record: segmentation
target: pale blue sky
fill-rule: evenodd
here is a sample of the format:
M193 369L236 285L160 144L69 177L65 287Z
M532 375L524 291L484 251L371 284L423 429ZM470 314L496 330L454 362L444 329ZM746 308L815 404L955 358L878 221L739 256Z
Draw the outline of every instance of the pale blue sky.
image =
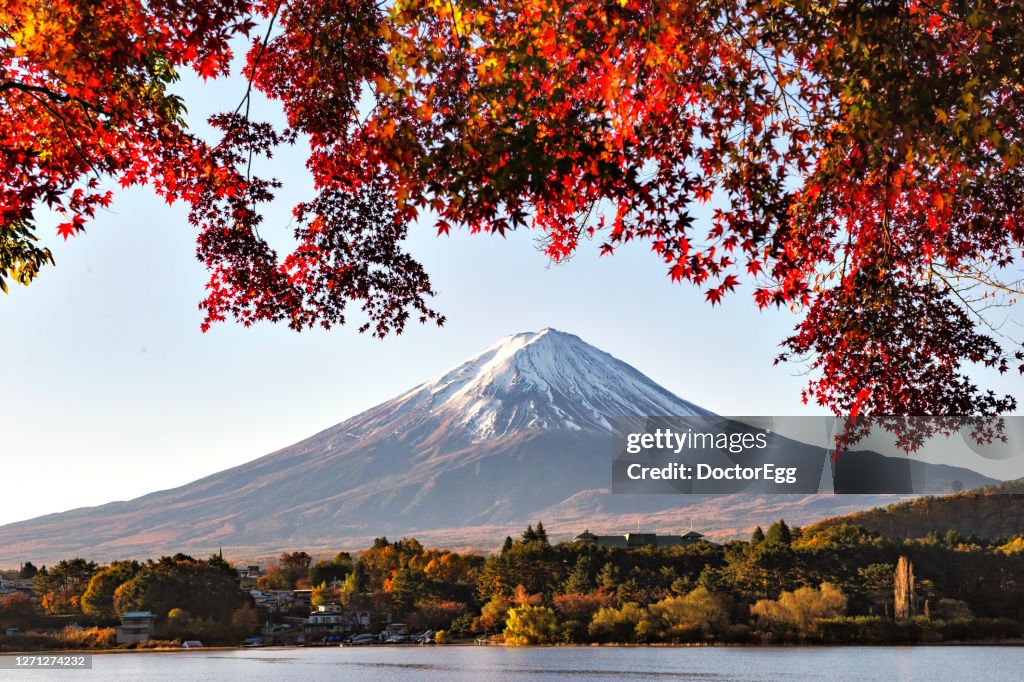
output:
M712 310L694 288L670 284L661 263L641 244L632 244L612 257L597 258L595 245L588 245L567 265L551 268L527 231L505 238L459 234L439 239L428 224L413 228L408 247L425 265L439 294L434 303L449 318L445 328L412 326L404 336L381 341L356 334L354 327L297 334L281 326L262 325L246 330L229 322L201 335L198 308L207 274L194 257L194 230L187 224L183 206L168 207L144 188L118 194L112 207L66 244L57 239L49 222L42 231L58 262L35 283L0 299L0 374L3 378L0 418L0 473L5 483L0 502L0 524L75 507L125 499L177 485L269 453L375 405L455 365L505 335L551 326L575 334L633 365L680 396L722 414L800 415L822 413L801 404L799 366L771 366L780 342L796 321L787 311L757 312L745 288ZM274 160L273 172L287 182L279 205L261 232L279 244L288 239L287 212L308 190L300 149ZM181 85L194 122L213 111L233 109L244 88L238 81L202 85L190 80ZM1020 377L1005 377L996 385L1005 391L1019 388Z

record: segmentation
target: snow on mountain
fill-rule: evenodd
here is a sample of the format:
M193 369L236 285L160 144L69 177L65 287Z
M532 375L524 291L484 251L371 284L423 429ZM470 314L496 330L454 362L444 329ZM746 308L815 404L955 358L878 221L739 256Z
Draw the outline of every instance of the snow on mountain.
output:
M540 331L516 334L504 338L467 361L365 414L354 434L361 435L402 424L408 428L430 419L444 419L452 429L459 429L470 442L481 442L527 429L610 430L609 417L624 415L664 415L687 416L712 414L706 410L672 394L624 362L586 343L577 336L549 328Z

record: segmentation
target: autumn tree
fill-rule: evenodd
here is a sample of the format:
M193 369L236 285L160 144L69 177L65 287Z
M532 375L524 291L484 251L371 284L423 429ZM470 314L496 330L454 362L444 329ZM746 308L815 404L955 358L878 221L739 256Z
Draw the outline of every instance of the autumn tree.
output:
M164 619L174 608L186 612L186 617L217 622L223 625L229 623L233 611L247 603L239 585L237 575L229 565L216 557L204 561L180 554L173 557L163 557L156 561L148 560L132 578L115 591L114 606L117 613L138 610L149 610Z
M758 621L768 626L789 626L795 628L800 634L808 634L816 631L818 620L840 616L845 612L847 601L846 596L835 586L825 581L819 588L801 587L796 590L783 592L777 600L760 600L751 606L750 613Z
M465 614L466 610L466 604L453 601L431 601L422 602L407 618L407 622L412 628L425 630L430 629L436 630L449 628L453 622Z
M81 609L81 598L88 586L91 578L98 568L97 563L78 558L63 560L49 568L44 567L38 571L33 580L33 588L45 611L51 614L79 613Z
M350 596L361 592L366 589L367 579L360 562L355 564L352 571L346 577L342 588L342 592Z
M4 596L0 601L0 622L15 621L30 618L34 615L35 609L30 599L23 594L15 592Z
M599 609L592 619L589 629L590 635L597 641L620 642L633 642L638 640L638 628L649 616L648 612L642 605L630 602L623 604L620 608L606 607Z
M511 605L508 601L497 595L482 606L478 623L479 629L487 633L495 632L504 628L507 619L507 615Z
M94 3L83 0L7 0L0 14L0 285L31 282L53 258L37 232L42 213L56 213L61 236L75 235L113 199L113 188L146 184L167 201L183 201L198 235L197 255L209 270L203 328L222 320L283 322L296 329L344 324L354 303L367 319L359 328L379 336L401 332L409 320L444 322L429 302L434 290L425 269L402 247L410 224L423 218L443 234L454 228L498 234L529 227L538 233L551 260L565 261L589 238L607 255L633 241L651 247L672 280L700 286L711 305L745 287L758 307L787 306L801 315L779 358L810 366L804 398L843 414L994 414L1014 410L1015 398L989 392L968 379L969 368L1024 369L1018 341L992 329L990 309L1022 290L1017 269L1024 244L1024 90L1021 86L1023 5L1016 0L869 2L822 0L630 0L601 3L578 0L371 1L359 0ZM280 183L252 173L253 160L302 139L315 195L292 209L293 249L279 256L261 233L264 209ZM230 73L233 44L250 41L240 72L249 87L209 121L217 135L207 141L185 127L183 101L171 89L184 69L209 79ZM252 120L249 104L257 91L281 105L284 123Z
M351 555L347 552L340 552L329 561L325 560L319 561L309 567L309 579L313 585L319 585L323 583L330 583L336 581L343 581L352 570L353 562Z
M261 590L290 590L294 588L294 583L290 582L282 569L277 565L273 565L268 567L260 577L255 582L256 587Z
M512 608L508 612L504 634L506 642L519 645L552 643L557 635L557 619L554 612L549 607L528 604Z
M649 608L651 614L656 620L662 637L669 640L703 638L724 632L729 622L729 613L722 599L705 588L699 587L684 596L669 597L653 604Z
M898 558L893 580L894 600L894 614L897 619L908 619L915 615L916 611L915 588L915 577L912 563L905 555Z
M322 582L313 587L311 595L311 606L319 606L340 603L341 597L340 590L325 582Z
M279 556L278 566L284 581L289 587L285 589L297 587L300 581L308 581L312 559L309 554L303 551L288 553L284 553Z
M116 590L122 585L130 580L141 569L137 561L117 561L102 569L93 575L81 599L82 613L95 618L108 619L118 615L114 605L114 598Z

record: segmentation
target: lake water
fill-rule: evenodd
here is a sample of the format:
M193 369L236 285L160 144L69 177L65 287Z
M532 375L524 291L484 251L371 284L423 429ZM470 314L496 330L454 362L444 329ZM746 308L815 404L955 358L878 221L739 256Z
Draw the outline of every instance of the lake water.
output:
M957 680L967 682L1024 679L1024 647L943 646L911 647L673 648L606 648L582 647L530 648L448 646L444 647L369 647L289 649L254 649L231 651L95 654L91 671L0 670L0 680L88 680L148 682L195 680L225 680L305 682L336 680L423 682L481 682L492 681L550 682L556 680L685 680L689 681L836 680Z

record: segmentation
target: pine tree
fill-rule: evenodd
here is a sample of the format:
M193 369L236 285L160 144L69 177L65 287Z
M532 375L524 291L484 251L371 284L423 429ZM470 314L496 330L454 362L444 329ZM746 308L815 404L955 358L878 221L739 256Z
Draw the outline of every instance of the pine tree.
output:
M785 547L789 547L792 541L792 534L784 519L781 519L770 527L765 537L766 544Z
M550 546L550 545L546 531L543 526L542 522L538 521L537 525L535 530L536 540L546 547Z
M578 559L572 572L567 579L564 586L564 592L567 594L585 594L594 591L595 583L591 576L592 562L589 556L585 555L581 555Z
M618 584L618 571L613 563L609 562L602 567L597 579L598 584L602 587L616 587Z
M513 547L513 541L510 536L506 536L505 540L502 547L501 554L504 555L508 553Z
M698 577L697 582L697 586L712 592L718 591L721 586L721 582L719 573L709 565L705 565Z
M765 541L765 536L764 532L761 527L762 526L757 526L753 532L750 541L752 545L757 545Z
M524 544L534 542L538 539L536 531L534 529L532 524L529 524L527 528L522 535L522 540Z

